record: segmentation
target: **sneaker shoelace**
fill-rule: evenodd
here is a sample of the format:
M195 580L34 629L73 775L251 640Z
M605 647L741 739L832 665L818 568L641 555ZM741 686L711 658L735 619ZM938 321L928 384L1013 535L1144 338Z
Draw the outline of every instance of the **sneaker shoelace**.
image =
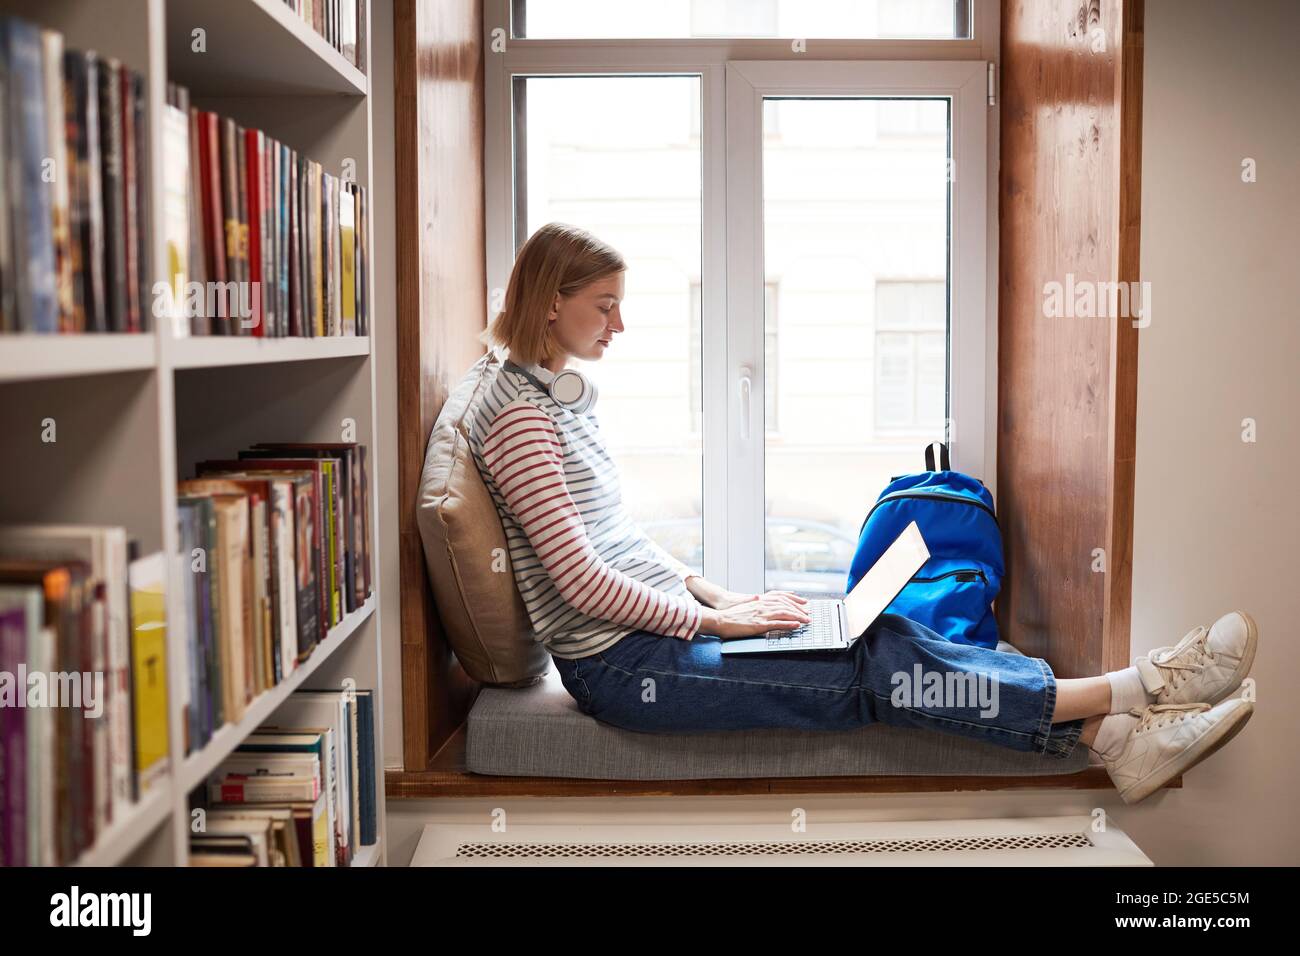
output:
M1138 731L1152 730L1178 722L1185 717L1211 710L1211 705L1204 703L1190 703L1188 704L1153 704L1143 709L1131 708L1129 714L1139 718Z
M1188 673L1202 670L1210 658L1206 644L1209 632L1205 626L1198 626L1190 631L1173 647L1159 649L1151 654L1149 659L1152 664L1171 671L1168 677L1171 687L1177 689L1186 678ZM1179 660L1183 655L1189 659Z

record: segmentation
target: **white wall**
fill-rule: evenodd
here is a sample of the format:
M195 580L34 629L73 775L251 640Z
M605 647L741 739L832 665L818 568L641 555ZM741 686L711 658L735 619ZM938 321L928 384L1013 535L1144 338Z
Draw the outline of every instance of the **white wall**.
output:
M1296 366L1300 353L1299 243L1300 61L1292 51L1300 29L1300 6L1289 0L1146 0L1142 275L1152 283L1153 321L1140 338L1133 654L1176 641L1190 627L1237 606L1255 613L1263 640L1254 671L1259 699L1256 717L1236 740L1186 776L1183 789L1160 794L1129 808L1112 793L1063 791L953 795L569 800L397 801L389 804L390 862L407 862L423 825L441 815L490 823L491 809L502 806L518 822L546 811L586 821L615 814L621 819L685 822L715 813L731 822L788 820L794 807L807 810L810 835L820 821L968 816L993 817L1085 813L1100 805L1160 865L1282 864L1300 862L1300 827L1292 812L1300 782L1296 755L1300 697L1287 683L1300 675L1300 557L1300 500L1293 483L1300 470L1300 388ZM1259 182L1242 184L1239 167L1244 156L1258 161ZM1258 442L1241 442L1241 421L1248 416L1258 421ZM400 699L386 686L388 707Z
M1295 549L1300 540L1300 503L1294 484L1300 465L1300 301L1298 294L1300 194L1300 61L1295 54L1300 8L1293 0L1147 0L1143 131L1142 278L1152 283L1153 321L1139 336L1133 643L1135 653L1179 638L1186 628L1236 606L1252 611L1261 627L1261 646L1252 674L1258 686L1257 713L1238 739L1185 777L1184 790L1159 797L1124 815L1132 834L1163 864L1279 864L1300 862L1300 827L1293 812L1300 775L1296 730L1300 722L1300 697L1288 682L1300 675L1300 602ZM1248 156L1258 163L1258 182L1242 183L1240 164ZM1242 419L1257 420L1258 441L1242 442Z

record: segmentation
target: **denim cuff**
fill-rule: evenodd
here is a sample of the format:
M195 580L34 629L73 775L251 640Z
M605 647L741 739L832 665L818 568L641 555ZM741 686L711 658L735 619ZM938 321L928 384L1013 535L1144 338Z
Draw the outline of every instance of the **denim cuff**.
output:
M1039 665L1044 678L1043 708L1039 724L1034 736L1035 749L1041 754L1063 758L1069 756L1076 746L1083 727L1083 719L1074 720L1054 725L1052 721L1056 704L1056 679L1050 667L1043 658L1033 658Z

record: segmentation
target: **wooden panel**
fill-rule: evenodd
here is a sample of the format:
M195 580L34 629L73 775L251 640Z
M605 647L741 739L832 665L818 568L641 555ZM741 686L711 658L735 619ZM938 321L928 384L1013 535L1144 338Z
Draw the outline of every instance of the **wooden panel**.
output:
M483 194L483 64L481 4L473 0L396 0L394 7L394 47L398 345L397 375L400 559L400 596L402 611L403 759L406 769L421 769L463 719L477 689L455 662L435 610L427 580L414 509L428 436L450 389L484 350L476 338L486 322L485 232Z
M1112 467L1109 501L1110 512L1109 569L1106 580L1103 668L1111 671L1131 664L1130 646L1133 528L1135 481L1138 332L1131 321L1119 321L1112 325L1111 428L1108 459ZM1122 282L1140 282L1140 241L1144 19L1144 0L1129 0L1124 4L1119 74L1121 115L1118 155L1118 231L1115 273Z
M999 512L1005 538L1008 577L997 607L1004 636L1027 653L1048 659L1059 677L1083 676L1127 663L1136 381L1136 332L1127 318L1045 318L1044 291L1047 283L1136 281L1140 156L1141 0L1076 1L1004 0L1002 15L998 466ZM1105 572L1094 571L1097 549L1104 550Z

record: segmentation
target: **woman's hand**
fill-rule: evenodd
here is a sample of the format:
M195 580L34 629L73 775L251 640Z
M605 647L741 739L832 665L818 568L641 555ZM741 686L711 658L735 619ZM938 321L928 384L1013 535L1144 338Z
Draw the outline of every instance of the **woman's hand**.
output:
M770 591L760 595L739 595L740 600L723 608L705 608L698 632L725 638L753 636L775 629L789 630L808 623L811 619L804 607L807 603L807 599L787 591Z
M746 602L758 600L764 597L785 598L800 606L807 604L807 599L793 592L781 590L767 592L763 595L722 590L714 599L712 606L720 610L730 608Z

